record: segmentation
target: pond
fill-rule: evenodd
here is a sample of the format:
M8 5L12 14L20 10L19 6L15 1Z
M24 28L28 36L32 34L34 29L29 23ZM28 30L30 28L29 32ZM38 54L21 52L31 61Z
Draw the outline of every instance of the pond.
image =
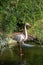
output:
M22 61L23 59L22 63L23 62L27 65L43 65L43 47L37 47L40 45L33 47L23 47L23 54ZM20 59L18 46L14 46L16 47L8 48L10 47L3 48L0 52L0 65L22 65L20 63ZM3 51L3 49L4 49L4 50Z

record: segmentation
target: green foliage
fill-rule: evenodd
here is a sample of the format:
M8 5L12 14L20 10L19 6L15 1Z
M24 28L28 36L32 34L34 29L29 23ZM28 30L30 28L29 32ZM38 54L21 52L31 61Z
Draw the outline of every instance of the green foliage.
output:
M34 23L34 24L29 31L29 33L34 35L39 39L43 40L43 20L38 20L38 21Z
M33 24L38 20L43 19L43 0L38 1L40 0L0 0L0 30L6 32L6 33L10 33L14 31L18 31L19 30L19 26L17 26L17 24L18 22L20 26L21 25L25 23L25 22L29 22L29 23ZM21 27L23 27L22 25Z

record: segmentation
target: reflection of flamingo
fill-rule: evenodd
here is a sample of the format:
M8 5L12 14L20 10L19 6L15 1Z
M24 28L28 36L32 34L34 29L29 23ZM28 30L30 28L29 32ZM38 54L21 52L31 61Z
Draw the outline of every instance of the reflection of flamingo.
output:
M22 47L21 47L23 42L24 45L24 40L25 42L28 38L27 30L26 27L30 27L32 26L28 23L26 23L25 26L24 30L25 28L24 33L23 35L23 33L19 33L15 34L13 39L14 39L18 42L20 53L20 55L21 59L23 54L22 53Z

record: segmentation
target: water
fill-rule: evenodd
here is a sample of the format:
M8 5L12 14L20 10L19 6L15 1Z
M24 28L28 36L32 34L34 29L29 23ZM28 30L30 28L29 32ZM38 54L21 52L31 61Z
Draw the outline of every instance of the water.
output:
M23 47L23 54L24 54L22 58L23 59L23 63L24 61L26 65L43 65L43 47L40 47L37 46L33 47ZM0 51L0 65L20 65L20 60L19 53L18 46L16 46L12 48L6 47L4 51L3 52L2 54ZM3 49L4 49L4 48L3 47Z
M27 65L43 65L43 48L38 47L40 48L36 47L35 48L25 48L24 55L25 53L24 58L26 59L27 63ZM25 50L27 49L27 51Z

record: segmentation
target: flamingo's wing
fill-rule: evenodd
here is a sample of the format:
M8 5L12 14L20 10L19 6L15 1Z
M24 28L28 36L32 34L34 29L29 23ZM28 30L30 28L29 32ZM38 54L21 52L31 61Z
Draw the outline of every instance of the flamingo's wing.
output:
M24 40L25 36L24 34L17 34L12 37L12 39L16 40L18 42L20 42Z

